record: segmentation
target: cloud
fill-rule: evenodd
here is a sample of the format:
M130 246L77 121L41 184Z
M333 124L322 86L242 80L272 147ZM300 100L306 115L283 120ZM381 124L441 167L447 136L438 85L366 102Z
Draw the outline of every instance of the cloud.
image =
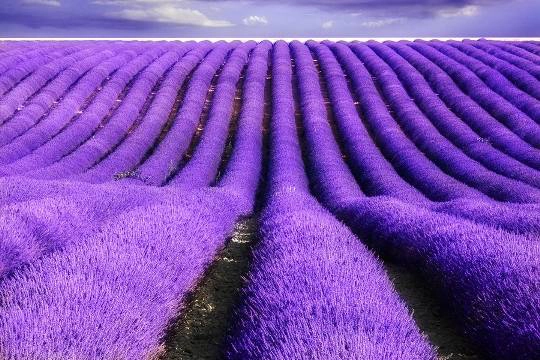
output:
M334 21L330 20L328 21L326 21L322 23L322 28L325 29L331 29L334 25Z
M91 3L98 5L112 5L133 6L149 4L167 4L182 2L182 0L176 0L178 1L172 0L95 0Z
M468 5L461 8L455 9L441 9L438 13L438 15L445 18L452 17L458 17L467 16L465 17L476 16L479 12L479 7L475 5Z
M138 0L134 1L114 0L106 1L98 0L93 3L101 5L125 5L129 7L120 10L107 13L107 15L111 17L134 21L139 21L165 23L179 25L188 25L206 27L227 27L235 25L226 20L214 20L209 18L198 10L187 8L181 8L174 4L168 1L158 0Z
M471 6L481 8L479 7L508 2L518 0L409 0L311 0L274 0L273 3L278 4L298 6L308 6L321 8L326 11L341 11L351 13L357 13L361 11L363 15L379 17L424 18L440 16L441 12L447 14L458 12L462 9L472 10ZM219 2L238 2L241 0L196 0L196 2L216 3ZM267 4L269 0L242 0L250 3Z
M371 28L376 28L385 26L397 23L403 22L403 18L383 18L385 19L381 19L369 21L365 21L360 24L361 26Z
M268 25L268 21L265 16L258 16L254 15L245 18L242 20L243 24L249 26L264 25Z
M58 0L22 0L22 3L25 4L42 5L47 6L60 7L61 5L60 1Z

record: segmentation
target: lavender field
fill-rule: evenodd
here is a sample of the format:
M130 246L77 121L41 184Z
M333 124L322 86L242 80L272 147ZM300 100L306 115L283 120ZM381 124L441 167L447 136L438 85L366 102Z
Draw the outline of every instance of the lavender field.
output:
M540 42L458 41L285 42L2 41L0 50L0 359L202 359L201 355L171 351L171 330L193 306L192 299L217 261L234 261L220 254L230 249L242 224L249 224L256 239L242 255L246 271L237 274L224 270L222 277L235 277L230 309L219 323L224 331L212 339L224 359L367 359L371 360L470 359L540 360ZM475 351L470 358L444 352L415 318L416 307L400 294L386 268L390 264L405 270L426 287L455 330Z

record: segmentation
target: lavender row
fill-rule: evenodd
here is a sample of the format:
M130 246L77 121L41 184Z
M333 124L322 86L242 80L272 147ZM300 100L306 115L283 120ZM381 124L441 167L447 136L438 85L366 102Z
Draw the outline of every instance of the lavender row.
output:
M479 202L475 200L461 199L448 202L430 204L420 197L412 195L405 196L404 194L415 194L409 190L411 186L405 182L391 169L385 172L380 171L387 165L385 161L377 160L376 155L379 159L383 156L376 150L370 152L369 156L363 165L365 170L360 173L360 185L362 185L362 180L371 174L381 173L376 180L383 184L390 183L394 184L392 195L405 200L421 204L439 212L443 212L466 218L476 222L498 228L503 228L512 232L532 235L539 233L540 218L536 212L534 205L508 206L500 203L490 202ZM321 66L322 74L327 80L332 109L336 117L337 127L343 129L346 135L353 129L358 128L359 121L346 123L349 118L355 119L356 111L352 105L352 100L348 92L343 73L335 58L327 47L314 42L309 42L308 44L316 56ZM343 178L347 179L347 175L339 177L322 174L323 178L335 180L315 185L322 186L326 191L326 196L323 200L327 206L336 210L344 206L353 199L358 196L358 192L353 189L350 184L346 186L339 180ZM318 136L317 141L312 141L309 147L317 147L317 151L309 151L317 157L326 151L321 149L319 144L333 141L331 134L326 129L324 142L320 137L323 131L318 128L326 126L322 122L318 125L317 130L306 128L306 134L314 133ZM363 141L358 144L356 154L361 157L365 152L367 141ZM333 173L334 171L328 168L320 167L314 171ZM331 159L330 165L335 167L338 158L335 153ZM340 192L335 190L343 187L348 190L341 193L346 195L339 198ZM311 115L307 112L304 119L308 119ZM354 162L350 170L354 170ZM386 193L379 192L378 196ZM318 113L322 112L320 107Z
M184 99L172 125L165 136L145 162L137 168L137 179L128 179L132 182L142 184L161 185L166 182L172 171L177 167L189 145L194 133L195 133L211 82L217 71L224 61L231 48L238 44L229 44L222 42L218 42L197 68L190 80Z
M409 46L444 70L459 86L466 94L488 112L496 119L507 127L525 141L536 148L540 147L540 128L536 122L525 114L518 109L509 101L492 90L487 86L466 67L447 57L438 52L426 44L419 42L411 42Z
M254 262L238 311L239 317L227 346L229 358L263 357L268 358L435 358L434 352L417 328L376 259L354 235L311 197L310 191L375 250L416 270L433 286L469 336L491 357L532 359L539 350L537 286L538 270L538 204L508 204L492 201L481 192L508 201L535 201L536 188L537 169L504 154L499 148L483 143L481 155L465 148L477 129L464 125L454 132L450 127L462 121L440 101L422 104L421 97L436 101L431 83L446 73L431 61L401 57L389 47L351 45L356 54L343 44L308 44L323 69L320 80L308 48L297 42L291 43L299 95L297 103L304 129L306 172L295 121L291 60L287 44L280 42L272 49L273 112L269 188L261 224L262 243L255 249ZM25 176L71 178L63 181L37 181L21 177L1 178L0 273L0 358L140 358L158 356L166 325L178 312L187 292L191 290L226 239L238 217L251 214L261 167L264 89L269 43L257 45L218 44L207 54L201 44L165 45L147 56L131 54L109 69L102 91L85 99L77 92L85 88L81 78L69 91L79 103L90 102L80 116L66 118L65 123L42 119L29 131L36 136L25 156L0 170L5 174L16 174L61 162ZM189 184L200 184L201 189L186 192L177 187L132 186L129 181L95 185L72 180L105 181L115 172L140 167L150 176L159 173L149 184L162 185L185 152L193 136L212 77L232 49L217 84L230 93L217 90L211 113L194 156L183 170L192 169ZM231 102L240 70L247 63L243 102L232 152L223 176L214 182L229 128ZM193 74L179 112L167 134L160 134L177 94L190 69L205 56ZM326 82L336 126L347 158L346 164L330 127L319 80ZM405 80L397 69L411 69L412 63L423 76L422 67L437 70L433 78ZM409 90L402 85L417 80L424 87L415 104L405 102ZM79 151L95 144L90 161ZM518 143L520 139L500 125L503 135ZM521 52L492 43L507 55ZM369 199L366 195L393 195L410 203L378 196ZM117 46L111 60L123 57ZM351 79L352 95L341 67ZM60 72L49 80L71 77ZM453 177L447 177L448 166L454 166ZM428 113L429 106L446 109ZM432 203L425 198L451 201ZM514 64L506 75L516 74ZM447 98L460 88L454 85ZM124 99L116 109L116 99Z
M235 321L227 346L227 359L261 358L270 359L291 359L295 358L326 359L360 358L365 359L435 359L435 352L417 328L402 301L394 290L388 277L374 256L347 228L331 215L309 195L301 192L278 193L265 208L260 230L261 242L254 251L248 280L243 289L241 302L234 317Z
M201 138L194 151L193 155L185 166L170 180L169 185L174 186L182 186L190 188L206 187L212 184L216 177L229 130L233 107L234 98L241 73L247 62L250 53L255 46L255 42L250 41L240 45L233 50L224 66L219 78L206 124Z
M451 78L439 68L425 59L405 44L388 42L386 44L395 51L417 69L426 79L435 92L437 92L448 108L452 110L461 120L469 125L476 133L480 135L480 140L489 142L492 146L497 148L511 156L517 160L531 167L536 170L540 169L540 156L535 148L517 136L509 129L492 117L475 102L461 91Z
M388 198L373 198L359 201L356 206L350 206L348 213L343 213L342 218L379 253L403 263L412 269L421 273L426 281L436 290L440 298L455 317L469 339L490 358L505 359L534 359L540 351L540 334L539 330L540 306L538 299L538 288L540 244L535 238L518 235L474 223Z
M356 202L346 196L341 196L341 206L334 210L362 239L379 253L420 271L428 282L435 288L450 310L454 312L467 335L488 355L506 360L521 356L531 360L540 348L540 334L537 327L540 313L540 305L536 296L540 245L534 236L513 234L474 223L386 197L358 198ZM348 182L342 182L343 176L326 177L314 176L313 180L316 186L321 180L329 183L317 186L321 190L334 196L335 190ZM312 121L305 121L306 136L318 139L322 145L320 125ZM315 169L317 173L333 172L339 157L333 156L334 160L328 168ZM319 108L323 100L319 94L316 98L313 94L307 98L319 102ZM305 118L309 119L308 112L315 111L315 107L306 106ZM318 152L309 152L310 157L325 157ZM318 166L324 166L324 162L311 160Z
M408 62L388 47L370 43L371 48L391 67L398 77L402 85L415 103L429 119L439 132L470 157L489 169L497 173L529 184L538 187L540 174L535 170L523 164L495 148L485 141L479 141L479 135L464 122L453 112L447 108L443 100L434 91L424 77ZM426 60L421 65L426 68L435 66Z
M140 112L147 101L150 93L160 78L179 58L187 49L183 46L175 51L167 51L149 66L145 70L137 79L120 105L105 125L97 130L93 136L80 145L77 149L54 164L34 172L34 176L40 178L62 178L77 175L96 164L112 150L126 135L130 127L134 125L139 116Z
M348 164L363 192L368 196L387 195L415 202L425 201L423 194L399 175L391 164L383 155L371 137L359 116L359 112L355 106L355 101L349 89L348 84L341 67L330 49L312 40L308 45L318 60L322 71L322 75L326 81L337 131L337 141L341 142L348 160ZM348 53L345 48L340 48L343 53Z
M445 173L424 155L404 133L399 127L380 96L379 92L374 83L370 73L352 51L345 44L329 44L351 80L352 89L359 102L363 116L376 143L384 155L392 164L403 178L420 190L430 199L440 201L449 200L464 197L486 199L487 197L478 191L458 181Z
M105 65L106 74L98 75L103 78L81 82L74 88L48 113L40 120L40 114L45 107L39 103L38 95L35 102L32 102L24 113L3 125L2 139L7 142L0 150L0 164L5 165L14 162L40 146L60 131L79 110L85 100L100 84L102 79L117 68L134 55L127 54L114 58L109 54L100 53L90 58L92 67L106 61L111 60ZM96 74L92 72L85 80L91 79ZM51 103L57 95L45 100ZM46 91L39 94L47 94Z
M82 175L77 179L96 183L113 180L115 174L127 172L134 168L151 148L168 119L169 113L186 78L189 74L207 53L209 49L205 44L201 44L191 51L173 66L159 86L157 93L140 123L114 151L98 164Z
M376 77L383 100L388 103L395 114L396 124L396 129L400 128L415 145L419 149L443 171L461 182L470 186L497 200L516 202L540 201L540 192L536 189L514 180L510 180L503 176L493 173L463 153L459 148L447 140L429 120L415 103L411 99L392 69L375 54L367 45L353 44L352 48L369 71Z
M78 49L75 47L59 47L57 43L46 47L29 52L24 56L15 56L3 59L0 63L0 68L5 68L0 77L0 94L4 94L12 89L16 84L41 66L51 61L72 53Z
M295 71L297 76L298 99L302 115L303 128L305 132L306 150L306 155L309 160L307 169L311 180L311 189L321 200L323 204L333 210L339 207L344 199L356 199L364 196L351 172L343 161L340 149L335 139L327 120L328 114L322 98L319 75L313 63L313 59L309 50L306 46L294 40L290 45L295 63Z
M0 171L5 174L20 174L50 165L69 153L73 151L95 131L106 116L113 110L116 100L125 92L126 88L134 79L138 73L164 52L164 48L154 48L138 56L115 71L102 87L82 114L77 117L77 121L72 121L59 133L33 152L10 164L2 167Z
M20 108L28 98L35 94L49 81L55 77L75 62L84 58L95 54L97 50L103 49L106 45L84 49L63 57L54 60L40 67L34 72L27 77L8 93L4 95L0 101L0 123L4 122Z
M388 193L381 191L369 195L389 195L405 201L424 206L439 212L447 213L497 228L502 228L514 233L535 235L540 233L540 217L537 212L537 205L530 205L518 204L512 205L495 202L480 202L476 200L463 198L441 203L431 203L411 191L412 187L396 174L391 167L387 171L380 170L390 167L376 148L369 151L369 157L361 163L363 171L359 173L360 187L366 177L383 185L389 183L394 185ZM359 121L351 122L349 118L355 119L356 111L352 105L352 100L347 89L343 72L336 59L328 47L313 41L308 43L321 66L322 74L327 81L332 110L336 117L337 127L342 129L345 136L342 140L347 141L347 137L355 138L351 131ZM346 187L350 193L342 192L347 195L338 198L339 192L334 193L335 197L328 196L334 189L338 189L343 186L338 177L331 177L324 175L327 179L333 180L317 185L325 189L326 197L325 204L336 211L345 206L357 196L357 191L353 190L350 185ZM351 157L355 159L365 153L368 138L364 141L360 142ZM330 170L324 167L317 167L314 171L324 172ZM326 138L324 142L332 141L330 134L326 131ZM351 172L355 170L355 162L350 163ZM313 151L314 156L318 156L322 151ZM334 154L332 161L337 163L338 159ZM307 134L313 131L306 127ZM420 85L420 81L416 78L416 83Z
M282 41L274 45L272 57L273 115L271 130L269 189L261 222L261 242L253 252L253 262L227 345L226 356L230 359L258 358L273 359L307 358L316 359L358 358L369 359L435 359L435 353L420 333L381 267L370 252L358 241L351 232L328 213L309 193L294 117L294 103L291 84L292 74L288 45ZM296 64L302 63L300 44L294 45ZM307 82L305 86L316 86L313 82ZM313 93L307 89L303 93Z
M540 55L540 51L537 46L534 45L534 44L523 41L524 42L517 42L511 43L515 46L519 47L528 51L534 54L539 55Z
M2 311L0 315L0 357L12 359L45 358L84 359L107 358L129 358L136 359L157 357L163 349L162 340L169 321L175 317L185 296L192 288L223 245L235 222L234 204L214 190L207 189L187 194L177 193L173 201L138 208L113 217L93 234L50 256L45 257L29 265L0 284ZM93 196L101 197L99 192Z
M267 41L263 41L254 48L249 59L245 75L241 111L238 121L237 131L235 135L233 149L223 174L219 179L216 185L226 191L236 199L238 205L242 211L241 215L246 216L254 211L256 194L260 185L263 157L263 121L265 114L265 97L266 79L269 67L269 54L273 45Z
M536 98L521 90L515 86L503 75L494 69L491 68L479 60L466 55L457 49L443 42L437 41L425 42L426 45L429 45L437 49L442 53L470 69L479 78L494 91L500 95L534 120L535 122L540 123L540 105Z
M535 64L521 57L505 51L499 47L494 45L490 42L484 41L479 41L473 42L465 40L464 42L469 43L474 46L487 52L506 62L516 66L526 71L536 78L540 80L540 68Z
M75 182L55 182L52 189L28 190L31 196L41 196L39 191L70 195L75 204L63 204L56 196L54 204L71 220L76 213L81 220L91 214L88 226L119 213L97 229L72 241L64 250L45 257L20 270L2 285L3 302L5 311L0 318L0 331L2 335L2 355L11 358L45 357L58 356L65 358L144 358L157 356L163 348L161 342L168 323L177 313L182 300L195 284L231 231L240 209L228 191L204 189L183 193L172 187L159 188L151 187L107 185L99 186ZM256 178L249 165L244 171L248 177ZM41 294L37 296L30 295L36 286L40 286ZM246 139L250 136L245 130L238 133L238 137ZM73 324L85 323L74 332ZM20 310L23 306L28 312L21 317ZM85 191L92 186L98 193ZM17 192L9 191L5 194L10 197ZM83 293L71 290L86 288ZM232 181L229 186L234 189L237 185ZM126 213L120 209L134 209ZM224 175L233 180L234 174L228 175ZM69 230L69 225L59 229ZM55 286L59 282L66 287Z
M3 79L8 71L15 77L20 76L21 73L27 73L28 70L32 71L36 69L32 64L35 60L38 65L42 60L36 60L39 58L45 58L45 63L55 58L60 53L68 54L81 49L81 46L88 46L88 43L81 42L77 44L72 43L68 44L59 42L44 42L37 46L37 44L25 47L14 48L3 53L0 59L0 73ZM12 67L18 64L20 65L25 64L25 65L18 69ZM2 85L4 90L6 85L2 82L5 85ZM10 44L10 48L14 44Z
M525 50L520 48L519 46L515 46L515 44L511 42L497 41L489 41L489 43L504 50L505 51L514 55L520 58L525 61L527 61L536 65L540 65L540 57ZM482 42L486 42L484 39Z
M458 49L470 57L481 61L499 72L507 78L517 87L536 99L540 100L540 86L537 79L526 71L516 66L496 57L493 55L476 48L469 43L454 41L447 41L448 44Z
M141 49L126 48L118 47L113 54L108 50L101 52L77 62L64 71L51 81L37 94L22 107L10 120L1 127L0 136L0 145L5 145L33 127L37 123L57 108L59 101L62 105L68 103L71 107L76 106L81 106L80 102L84 101L85 95L81 99L73 100L77 102L72 104L69 98L74 92L81 91L80 88L94 84L94 88L90 88L87 92L95 89L102 81L100 78L104 78L111 72L117 69L113 66L109 71L110 62L123 58L129 59L135 56ZM104 70L109 72L103 76Z
M56 188L50 184L44 187L45 192L39 195L31 195L27 197L21 196L21 189L8 188L12 185L9 181L5 184L6 192L1 198L6 199L8 194L19 194L8 202L8 206L3 206L3 212L12 216L16 214L21 215L25 218L25 226L13 227L8 224L4 230L5 234L9 233L11 229L19 228L23 229L24 233L13 233L9 236L3 237L0 246L6 250L2 259L0 275L5 275L24 264L30 263L41 257L69 247L80 242L98 228L100 224L108 218L134 207L146 206L160 200L159 192L150 193L147 189L121 189L110 188L100 189L102 192L106 190L109 194L103 198L92 198L88 199L83 186L71 185L64 183L59 183L60 187ZM258 179L258 173L247 167L243 172L246 176L254 179ZM43 224L54 224L46 230L48 236L36 236L32 233L43 231ZM233 182L229 182L229 187L236 188L235 181L240 181L239 177L232 174L227 177ZM249 136L242 132L238 134L241 139ZM181 69L188 63L184 63L175 68ZM199 55L187 61L198 60ZM171 79L179 73L171 73ZM37 188L36 183L29 190ZM50 197L43 200L43 196ZM252 198L255 194L249 194ZM171 194L167 191L166 196Z

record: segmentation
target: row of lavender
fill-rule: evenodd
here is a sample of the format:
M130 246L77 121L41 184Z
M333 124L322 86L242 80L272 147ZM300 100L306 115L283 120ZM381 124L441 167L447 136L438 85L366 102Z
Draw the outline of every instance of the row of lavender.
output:
M540 229L539 202L538 47L537 43L453 42L407 43L267 43L55 43L0 52L2 95L0 109L2 206L0 283L0 352L7 358L146 358L160 355L164 330L219 249L224 246L237 218L252 214L262 166L266 82L272 81L270 152L261 239L225 350L229 358L313 358L434 359L435 351L417 327L378 262L362 241L381 255L417 270L433 286L470 338L491 358L534 358L540 351L539 237ZM241 114L233 125L234 93L244 75ZM232 154L225 154L230 129L235 130ZM203 108L211 99L208 115Z
M181 301L194 286L225 241L239 215L252 212L248 200L241 207L236 198L229 195L229 189L251 195L254 191L246 180L252 176L251 184L256 184L259 172L239 166L251 152L236 151L237 155L228 165L227 177L229 184L216 189L209 188L210 183L188 186L187 190L114 185L99 187L89 193L89 187L73 181L50 182L34 181L30 187L27 180L7 181L3 200L6 217L12 221L3 228L6 234L22 228L24 232L13 242L4 244L9 252L2 287L2 355L8 358L89 358L148 358L160 355L163 334L169 322L177 315ZM206 80L212 77L231 49L223 74L231 73L232 78L220 78L220 96L227 96L229 83L235 84L235 70L246 61L247 51L255 45L251 43L234 48L226 43L215 48L215 57L206 57L192 78ZM162 82L155 99L165 99L168 86L179 75L175 64ZM252 55L252 64L265 59L264 45ZM246 103L258 100L259 92L255 89L246 94ZM252 69L254 79L266 76L266 67ZM200 157L208 172L216 171L209 162L203 162L204 154ZM152 104L147 114L161 108ZM208 144L208 150L213 157L216 149ZM132 85L132 89L145 77L140 77ZM187 55L183 60L195 65ZM15 226L17 222L24 222L24 226ZM263 150L255 146L255 152ZM16 188L22 185L26 190Z
M53 61L33 72L29 69L16 77L7 72L1 77L6 80L27 76L15 89L7 90L0 102L0 108L6 112L1 129L0 172L6 175L24 174L36 178L77 178L92 182L112 181L114 174L138 168L142 179L154 185L163 184L177 168L181 160L175 155L184 153L199 121L198 116L210 79L191 78L186 100L173 122L173 129L154 156L146 156L168 119L165 115L171 104L175 91L203 57L206 63L223 61L228 47L235 44L221 44L209 53L209 44L191 44L187 43L168 51L157 46L147 52L133 44L129 50L112 45L120 54L113 56L111 51L78 61L72 56ZM501 201L533 201L539 182L537 172L540 162L537 151L539 111L538 98L528 94L538 87L538 79L518 67L511 68L519 80L528 80L528 86L517 87L502 75L496 84L484 84L475 75L485 73L486 69L475 67L475 73L447 56L442 63L456 65L446 72L422 55L425 51L440 60L442 54L424 44L410 44L421 47L417 52L403 44L384 45L373 43L368 46L357 47L355 51L367 67L361 75L354 72L359 82L372 75L378 79L370 91L359 97L371 139L387 159L391 159L400 176L430 199L438 201L464 197L480 197L484 194ZM370 177L362 174L358 176L366 187L383 185L370 183ZM398 154L413 157L411 161L394 161ZM133 78L128 94L121 93ZM176 152L171 151L171 143L180 144ZM468 78L459 83L458 74L465 74ZM392 128L397 130L388 134L381 129ZM134 155L127 151L134 146L138 147ZM486 101L475 100L484 92ZM379 107L387 105L391 111L381 111ZM387 186L382 193L391 192L394 187ZM142 53L134 59L135 49ZM457 50L444 43L445 49ZM133 136L124 137L132 131L137 131ZM28 62L35 66L34 57ZM529 109L526 114L519 109ZM120 157L125 163L118 164Z

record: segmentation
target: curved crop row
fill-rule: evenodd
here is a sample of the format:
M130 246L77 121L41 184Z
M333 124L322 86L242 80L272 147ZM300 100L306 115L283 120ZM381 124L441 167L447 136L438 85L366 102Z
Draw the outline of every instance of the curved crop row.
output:
M511 42L493 41L489 43L500 48L507 52L517 56L522 59L528 61L537 65L540 65L540 57L536 55L522 49L518 46Z
M540 80L540 70L537 65L521 57L508 52L501 48L495 45L490 42L482 41L475 42L471 42L472 45L489 53L497 57L526 71L536 78Z
M353 135L353 130L361 129L358 125L359 121L353 121L358 116L355 111L349 94L346 90L346 85L343 72L336 59L329 48L316 42L309 42L308 44L321 65L322 75L327 81L332 110L336 117L337 127L346 135L337 140L350 141L346 138L361 139L352 150L350 165L351 171L355 170L356 164L354 160L358 158L362 159L360 170L358 174L360 186L367 180L375 182L378 186L379 191L369 195L386 195L417 204L421 204L439 212L443 212L468 219L483 224L521 234L538 234L540 229L540 216L536 211L536 205L521 205L510 206L506 204L497 202L480 202L476 200L464 198L440 203L431 203L411 190L411 186L398 176L377 151L367 148L369 137ZM338 209L346 205L355 196L345 196L341 198L328 196L333 190L342 186L335 183L335 177L334 181L320 184L326 191L327 206ZM386 191L381 191L385 185L390 183L394 186ZM421 82L419 78L413 78L421 91ZM331 140L327 132L325 143ZM357 193L348 186L351 195ZM327 169L319 168L314 171L328 171ZM318 142L312 142L310 147L315 147ZM319 155L321 151L314 151L314 155ZM423 92L424 96L428 100L427 92ZM332 161L338 161L334 154Z
M233 231L235 223L245 217L257 217L260 237L223 346L224 356L233 359L349 359L436 359L436 349L418 327L374 253L386 261L402 264L434 290L443 311L453 317L462 333L488 358L535 360L540 352L540 241L540 126L539 47L537 43L482 41L350 42L184 42L22 42L0 45L0 359L133 359L162 357L166 332Z
M157 93L140 123L114 151L90 170L77 178L84 181L95 182L109 181L113 179L115 174L131 170L139 163L151 146L159 134L168 118L169 112L185 79L193 69L202 59L206 55L208 48L204 46L200 46L190 52L174 65L160 84Z
M381 97L370 74L365 67L352 51L345 44L332 44L331 46L344 69L351 79L353 90L360 104L366 122L378 146L402 177L419 189L428 197L433 200L447 200L464 197L470 197L483 199L488 198L476 190L456 180L445 173L426 157L402 131L396 123Z
M161 342L168 323L176 314L183 298L189 292L225 241L241 209L226 188L243 188L241 174L229 172L239 168L241 156L233 156L223 176L231 180L221 189L203 189L187 192L177 191L177 187L155 188L110 185L91 186L101 190L94 194L85 191L89 185L75 182L61 183L49 188L37 186L30 188L26 197L12 188L6 191L5 199L15 194L13 206L27 209L11 217L11 225L24 223L24 213L35 214L35 219L26 218L38 229L40 219L49 219L48 231L57 230L48 240L62 240L62 234L71 236L70 243L60 252L47 255L33 262L21 272L25 277L14 275L2 283L2 312L0 316L1 354L8 358L30 358L59 356L65 358L144 358L157 356L162 350ZM266 65L261 73L260 61L265 58L270 46L263 44L255 61L249 63L248 72L264 78ZM241 173L252 179L258 179L260 166L247 166ZM238 133L239 143L248 144L250 126L242 126ZM46 193L55 194L54 198L44 203L39 199ZM77 337L77 342L65 341L68 330L71 337ZM87 229L73 232L80 224ZM35 287L41 288L38 296L34 291ZM84 326L73 327L80 322L84 322ZM49 316L55 318L54 322L48 321ZM86 288L84 292L77 291L82 287ZM253 161L261 161L258 155ZM43 182L33 180L36 185Z
M356 108L353 96L350 91L342 69L332 52L327 46L321 46L316 42L308 42L310 49L315 53L320 65L324 77L328 86L329 98L333 105L332 109L336 122L336 127L339 133L338 140L342 142L348 161L348 165L355 176L364 193L370 196L381 195L387 195L415 202L420 202L426 199L421 192L402 178L383 155L374 142L359 116L359 112ZM346 53L345 48L340 48L342 53ZM360 113L364 116L364 112L360 108Z
M37 49L27 53L22 56L12 56L4 58L0 60L0 69L5 69L0 76L0 94L4 95L4 94L12 89L16 84L41 66L48 63L50 61L67 55L73 53L77 48L73 46L61 47L57 44L54 44L41 49Z
M35 176L39 178L62 178L76 175L86 170L108 154L125 136L128 130L133 126L145 104L148 96L160 78L178 59L181 54L185 53L186 49L182 47L176 51L168 51L155 60L137 79L129 91L122 103L106 124L74 151L51 166L35 171Z
M469 69L450 58L446 57L426 44L419 42L415 42L410 44L418 53L430 60L446 72L466 94L488 112L496 119L507 127L525 141L536 148L540 148L540 128L536 122L518 109L510 102L492 90L487 86L475 75Z
M279 42L274 45L272 64L273 90L273 117L271 129L269 191L261 222L261 244L254 250L253 263L235 319L235 325L227 346L227 359L259 358L276 359L309 358L316 359L357 358L370 359L435 359L434 353L417 329L392 287L386 275L371 253L353 236L351 232L328 213L309 193L294 121L294 104L291 85L292 71L287 43ZM294 44L296 66L301 66L301 44ZM301 87L310 87L317 86L308 77L300 76Z
M416 104L429 119L439 132L469 156L491 170L507 177L516 179L537 187L540 185L539 172L523 164L495 148L487 142L479 141L479 135L465 123L453 112L445 106L444 102L421 75L415 69L411 64L387 47L371 44L372 48L392 69L396 74L406 90ZM429 63L425 62L421 65L428 67Z
M189 87L183 101L182 107L178 112L171 127L165 137L157 146L155 150L150 156L138 169L138 179L129 179L135 182L156 185L162 185L171 174L171 169L175 169L188 147L192 137L196 130L210 84L215 74L231 49L231 45L223 43L218 43L204 60L198 67L190 80Z
M265 92L266 78L269 66L269 54L273 46L269 41L259 43L252 51L246 71L244 85L241 111L238 122L238 129L235 135L232 152L223 174L218 180L216 185L236 198L239 206L242 210L242 215L246 216L252 213L255 207L257 191L260 185L263 157L263 135L262 131L265 107Z
M438 41L425 42L426 45L429 45L437 49L442 53L462 64L472 71L493 90L510 102L538 123L540 123L540 106L534 97L516 87L505 77L500 73L475 58L467 56L463 53L449 45Z
M116 70L102 87L82 114L77 117L77 121L72 122L59 133L34 151L18 160L0 168L0 172L6 174L20 174L51 165L73 151L82 143L95 132L98 127L109 114L117 101L126 90L126 88L142 70L163 53L164 49L160 48L154 48L136 57Z
M37 261L26 267L20 277L16 274L0 285L2 311L0 315L0 354L5 358L76 358L80 359L113 358L147 358L157 356L162 349L161 342L168 323L176 314L182 298L189 292L232 230L235 219L234 204L210 189L188 194L178 194L174 202L142 207L117 215L100 227L94 235L82 239L77 244Z
M329 196L341 205L335 212L372 247L380 253L421 272L456 315L465 331L485 352L497 358L512 359L521 356L532 359L540 345L536 326L540 313L540 303L534 295L537 290L536 279L538 275L537 259L540 254L540 244L534 237L522 236L491 228L447 215L436 213L421 206L409 204L385 197L359 198L355 201L345 195L336 194L335 189L347 185L343 175L322 177L318 174L335 174L336 162L342 160L334 154L332 163L313 159L312 163L319 167L313 179L315 186L323 191L322 198ZM304 103L306 135L312 146L316 138L320 144L327 145L320 137L323 132L320 125L309 117L321 112L322 99L320 94L305 93L305 98L318 103L319 111L308 102ZM315 150L309 153L310 158L327 158ZM327 135L329 129L325 121ZM332 141L328 135L325 140ZM321 181L328 182L318 186Z
M375 198L357 202L357 206L350 206L348 214L343 215L349 225L376 250L420 272L429 284L436 289L440 297L453 313L466 334L481 350L492 358L507 360L518 358L533 359L540 350L540 334L538 329L540 314L540 303L538 299L538 257L540 253L540 244L537 240L480 225L387 198Z
M524 49L534 54L539 55L540 55L540 51L537 46L536 46L532 43L531 43L524 41L522 42L514 42L512 43L513 45Z
M535 77L528 73L528 72L493 55L478 49L469 43L454 41L449 41L448 44L458 49L473 59L477 59L499 72L511 81L514 85L533 97L540 100L540 85Z
M85 99L92 94L106 76L131 58L134 54L123 54L117 57L108 57L113 54L98 54L89 58L91 67L103 65L105 74L96 76L94 72L88 73L83 82L78 84L39 122L40 113L32 110L45 108L52 103L53 99L58 98L59 93L51 88L40 94L46 94L48 104L43 104L37 96L28 107L21 111L21 116L17 116L2 127L2 140L9 142L0 149L0 164L5 165L13 162L28 154L48 140L62 129L76 113L85 109L80 109ZM56 94L50 98L49 93ZM98 63L108 61L102 65ZM77 74L77 80L81 74ZM54 81L49 85L55 85ZM60 92L66 90L60 88Z
M364 196L348 167L343 161L340 148L335 140L327 120L328 115L322 99L319 77L309 50L305 45L295 41L290 45L295 63L295 70L298 80L298 92L299 103L302 114L302 120L306 143L306 155L310 161L308 163L308 173L311 179L311 190L320 197L323 204L331 209L341 206L334 201L342 201L346 198L355 199ZM331 182L333 186L327 187ZM334 182L333 179L340 179Z
M513 157L517 160L537 170L540 169L540 156L537 149L527 143L516 135L509 129L492 117L481 107L474 101L461 91L451 78L442 70L421 56L407 45L400 43L387 43L389 47L393 49L415 67L426 79L430 85L445 103L447 107L459 116L461 120L468 124L474 131L480 135L480 140L484 139L497 148Z
M74 63L87 57L95 54L96 50L100 50L107 47L107 44L93 48L89 48L83 49L63 57L58 58L38 68L35 72L28 76L0 99L0 124L4 123L10 116L14 114L16 110L23 106L25 101L40 90L48 82Z
M378 57L367 45L353 44L352 48L369 71L376 76L382 97L394 112L397 125L395 129L401 129L414 144L420 150L443 171L463 183L482 192L491 197L501 201L528 202L536 198L540 199L540 192L534 188L492 172L466 155L461 150L442 135L410 97L391 68Z
M242 71L247 62L250 53L256 44L250 41L240 45L233 50L221 72L219 78L206 124L200 140L190 160L168 183L172 186L184 186L190 188L206 187L212 184L215 180L227 138L232 114L233 102L238 81Z
M45 117L49 117L60 112L65 108L73 112L77 111L89 94L94 91L103 80L120 65L134 56L133 51L127 51L110 58L105 58L100 54L87 58L76 64L72 67L72 71L66 71L52 81L37 95L28 102L22 109L0 128L0 141L3 146L7 145L33 128ZM78 66L79 70L75 70L75 66ZM70 89L69 95L65 92ZM102 75L100 71L106 73ZM73 84L77 81L76 85Z

